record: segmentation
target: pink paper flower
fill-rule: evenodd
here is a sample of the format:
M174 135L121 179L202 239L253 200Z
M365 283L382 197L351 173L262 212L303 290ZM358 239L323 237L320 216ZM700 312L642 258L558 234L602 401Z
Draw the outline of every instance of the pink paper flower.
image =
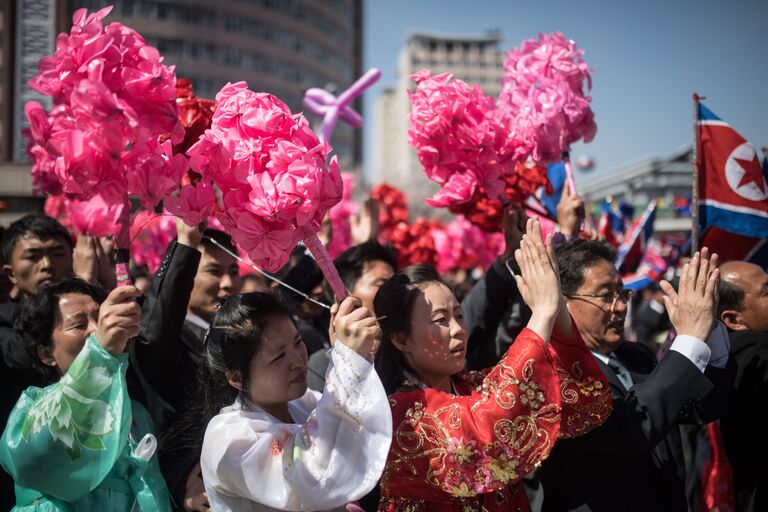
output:
M137 265L146 265L151 273L155 272L161 264L169 245L176 235L176 226L175 217L167 214L159 214L144 210L137 213L133 220L131 227L131 257Z
M199 181L196 185L186 185L180 189L179 196L170 196L164 199L164 205L167 211L180 218L189 226L193 227L198 225L208 218L214 207L216 198L211 184L208 180L204 179Z
M486 233L463 217L458 216L443 228L433 228L432 233L435 248L438 255L437 269L442 273L460 269L471 270L478 267L485 269L491 265L495 259L504 250L504 241L502 233Z
M330 145L321 143L302 114L292 114L286 105L272 94L250 92L245 82L226 85L216 96L216 107L211 126L188 151L191 168L206 180L210 180L223 192L223 211L216 214L238 245L247 252L256 265L269 271L275 271L285 263L297 242L307 237L307 231L317 232L327 211L341 199L343 186L336 157L326 166Z
M34 160L32 171L34 186L38 191L55 194L64 192L70 199L87 202L97 191L102 192L102 201L115 200L118 209L130 192L139 196L145 206L155 205L159 197L179 187L171 184L183 166L179 159L172 159L162 141L168 138L173 142L182 140L183 132L176 105L174 68L164 65L158 52L133 30L117 22L104 26L102 21L111 10L109 6L89 15L84 8L74 12L71 32L58 35L54 54L41 59L38 64L39 74L28 81L31 88L52 98L54 106L47 114L34 101L24 108L30 122L30 153Z
M172 142L168 140L159 145L158 150L145 153L136 163L136 168L128 176L128 192L141 198L142 205L145 209L152 210L162 198L167 196L180 187L181 180L188 167L187 158L181 154L173 155Z
M582 56L584 52L578 49L574 41L566 39L562 33L557 32L550 34L540 34L538 40L526 40L520 46L507 54L504 66L505 75L502 79L503 89L499 99L500 108L511 116L514 136L533 146L533 158L538 161L559 160L572 143L583 138L585 142L591 141L596 133L594 115L590 107L591 98L584 94L584 83L591 89L590 70Z
M119 221L126 208L130 207L126 199L121 200L113 196L96 193L86 200L72 199L67 205L67 214L76 232L84 235L100 237L113 235L117 234L120 229Z
M504 174L514 172L515 162L528 156L530 148L523 140L511 136L509 120L496 109L496 101L483 93L479 86L471 88L460 80L453 80L451 74L447 73L432 76L428 69L411 76L417 83L416 92L408 92L412 108L409 118L408 141L417 151L425 172L430 179L443 186L442 190L426 202L432 207L446 207L470 201L478 188L483 188L489 197L495 197L503 192L504 184L502 178Z

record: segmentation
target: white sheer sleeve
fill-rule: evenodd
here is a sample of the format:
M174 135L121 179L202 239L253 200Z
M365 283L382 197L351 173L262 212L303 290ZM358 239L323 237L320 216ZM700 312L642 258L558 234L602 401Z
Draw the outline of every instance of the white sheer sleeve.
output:
M252 510L234 504L247 500L282 510L301 511L328 510L358 499L370 491L381 476L388 455L392 429L391 413L386 394L372 364L340 343L336 343L330 354L331 362L323 394L303 425L279 423L264 412L230 408L212 419L206 430L201 459L203 478L214 510Z

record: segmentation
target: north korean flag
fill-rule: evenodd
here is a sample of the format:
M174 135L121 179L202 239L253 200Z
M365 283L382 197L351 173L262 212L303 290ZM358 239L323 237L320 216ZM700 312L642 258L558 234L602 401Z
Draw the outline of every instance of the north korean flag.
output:
M697 163L698 168L699 222L702 234L707 228L715 226L740 235L759 238L768 238L768 187L756 149L731 127L699 102Z

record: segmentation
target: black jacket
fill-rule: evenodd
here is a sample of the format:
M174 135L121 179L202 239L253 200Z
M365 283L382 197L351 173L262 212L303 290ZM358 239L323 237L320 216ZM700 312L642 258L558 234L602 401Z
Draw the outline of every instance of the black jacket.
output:
M543 492L543 511L687 511L684 464L679 429L681 423L704 423L715 420L726 408L734 371L709 367L705 375L686 357L672 350L657 365L652 352L640 343L625 342L613 353L630 371L635 384L628 391L624 389L613 371L601 361L597 361L610 383L614 410L605 423L582 437L560 441L538 472Z
M466 328L469 334L467 353L467 370L481 370L495 365L527 323L531 313L519 292L514 278L501 260L497 259L461 303Z
M736 365L735 396L731 414L721 420L721 428L727 455L733 468L737 510L753 512L768 510L768 444L765 433L768 415L768 333L749 331L732 331L730 335L731 348Z
M143 401L151 415L160 444L159 457L162 472L176 505L181 505L184 497L186 478L192 468L199 460L199 454L192 450L167 452L164 443L179 420L196 385L202 350L204 329L185 321L188 304L201 256L199 251L174 242L169 248L163 262L153 278L151 289L142 308L140 335L146 340L147 344L135 344L130 355L131 367L136 373L143 395Z

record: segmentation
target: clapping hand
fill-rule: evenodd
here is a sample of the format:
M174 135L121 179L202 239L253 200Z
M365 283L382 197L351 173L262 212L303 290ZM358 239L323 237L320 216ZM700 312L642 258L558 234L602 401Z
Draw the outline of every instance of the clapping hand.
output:
M515 258L522 274L515 276L518 288L523 298L533 312L527 327L534 331L548 343L555 322L560 312L564 307L564 299L560 291L560 284L557 263L555 258L551 235L547 236L546 246L542 239L540 223L537 218L527 220L525 236L523 235L520 248L515 251Z
M718 291L719 271L716 267L718 259L717 254L713 254L710 259L708 250L705 246L700 253L696 252L690 262L683 266L677 293L668 281L662 281L660 285L665 295L664 301L670 320L678 334L689 335L705 341L709 336L715 320L718 301Z

